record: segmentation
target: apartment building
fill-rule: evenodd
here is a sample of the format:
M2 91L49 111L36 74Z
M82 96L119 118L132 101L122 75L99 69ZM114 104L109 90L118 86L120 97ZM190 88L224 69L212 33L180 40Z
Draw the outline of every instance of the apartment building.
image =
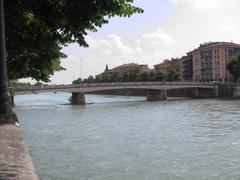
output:
M149 71L148 65L142 64L138 65L140 64L132 63L128 63L130 64L123 64L116 67L112 69L108 69L108 67L106 64L106 68L104 72L98 75L95 76L97 77L106 76L110 76L115 73L118 72L129 72L133 71L137 69L141 71L139 72L144 72Z
M116 72L128 72L138 69L143 72L146 71L150 70L148 69L148 65L142 64L138 65L140 64L132 63L128 63L130 64L124 64L116 67L112 69L111 70L111 71Z
M225 42L211 42L209 43L205 43L200 45L200 47L196 49L191 52L192 56L193 70L193 80L196 81L227 81L231 80L231 76L227 70L226 65L230 58L237 54L238 53L240 53L240 44Z
M193 77L193 65L192 61L193 59L192 52L188 52L187 55L182 57L181 59L182 67L181 65L182 69L182 80L185 81L192 81Z
M163 62L156 65L154 65L154 69L157 70L163 71L167 71L171 69L173 69L180 74L180 78L181 80L183 76L182 69L182 63L181 59L177 58L173 58L170 60L164 60Z

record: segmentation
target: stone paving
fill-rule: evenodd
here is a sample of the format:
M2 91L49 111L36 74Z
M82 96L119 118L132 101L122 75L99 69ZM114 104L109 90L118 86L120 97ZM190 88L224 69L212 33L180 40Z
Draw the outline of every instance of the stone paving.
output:
M30 155L25 142L23 134L20 127L16 125L12 124L2 125L0 123L0 180L38 180Z

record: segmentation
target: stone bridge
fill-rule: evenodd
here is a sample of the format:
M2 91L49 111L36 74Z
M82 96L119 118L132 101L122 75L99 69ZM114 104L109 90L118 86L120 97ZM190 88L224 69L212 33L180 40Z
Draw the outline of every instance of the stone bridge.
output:
M98 92L109 90L147 90L147 101L158 101L167 99L167 90L191 90L191 96L195 98L214 97L218 97L218 85L213 83L186 82L116 82L114 83L85 83L78 85L57 85L45 87L20 88L12 90L12 101L14 104L14 95L18 95L34 93L51 92L69 92L73 94L71 100L73 105L85 104L85 93L89 93Z

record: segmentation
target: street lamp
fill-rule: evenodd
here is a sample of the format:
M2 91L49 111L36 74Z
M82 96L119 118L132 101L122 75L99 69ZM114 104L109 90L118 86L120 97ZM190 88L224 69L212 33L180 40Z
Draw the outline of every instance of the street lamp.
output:
M82 60L81 58L80 61L80 74L81 82L83 80L82 77L82 62L81 64Z
M12 106L10 96L8 89L8 82L7 69L6 50L5 33L4 14L4 5L3 0L0 0L0 124L5 123L15 123L16 121L16 117L12 110Z
M72 61L72 80L74 83L75 79L75 70L74 61Z

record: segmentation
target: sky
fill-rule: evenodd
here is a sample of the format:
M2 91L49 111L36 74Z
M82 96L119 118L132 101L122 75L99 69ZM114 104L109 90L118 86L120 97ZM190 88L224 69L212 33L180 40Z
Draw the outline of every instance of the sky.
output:
M181 57L191 50L198 47L202 43L212 41L223 41L240 43L240 23L238 23L240 15L239 6L240 8L240 0L135 0L133 4L144 9L144 14L136 14L128 18L121 18L117 17L110 19L109 23L105 25L95 33L90 33L85 37L90 47L86 48L79 47L77 44L71 44L63 49L62 51L68 55L68 58L62 60L62 64L67 70L55 73L51 79L53 84L69 84L75 79L81 77L86 78L90 75L96 75L104 71L106 63L110 69L124 63L129 63L148 64L151 69L154 64L160 63L165 59L170 59L173 57Z

